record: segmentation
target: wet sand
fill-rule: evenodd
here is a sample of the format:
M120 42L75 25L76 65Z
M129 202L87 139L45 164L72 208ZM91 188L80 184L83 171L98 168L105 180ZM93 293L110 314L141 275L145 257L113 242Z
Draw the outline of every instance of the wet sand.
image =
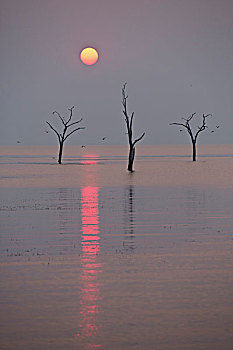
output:
M1 227L0 265L1 269L1 318L0 323L1 349L104 349L108 350L129 349L143 350L198 349L231 350L233 343L233 252L233 146L200 146L198 161L194 164L190 159L190 148L185 146L138 146L134 174L128 174L125 169L127 151L126 147L66 147L63 166L56 165L56 147L20 147L1 147L0 209Z

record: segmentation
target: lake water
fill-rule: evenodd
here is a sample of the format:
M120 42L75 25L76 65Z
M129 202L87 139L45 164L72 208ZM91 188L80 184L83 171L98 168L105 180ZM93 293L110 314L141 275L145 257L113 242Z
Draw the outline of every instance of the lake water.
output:
M0 205L1 229L0 263L1 271L1 317L0 322L1 350L21 349L25 350L58 349L145 350L149 349L168 350L173 349L188 350L232 350L233 344L233 146L199 146L197 162L192 162L188 146L138 146L134 173L126 172L127 148L122 146L90 146L85 148L66 146L63 165L56 164L56 147L1 147Z

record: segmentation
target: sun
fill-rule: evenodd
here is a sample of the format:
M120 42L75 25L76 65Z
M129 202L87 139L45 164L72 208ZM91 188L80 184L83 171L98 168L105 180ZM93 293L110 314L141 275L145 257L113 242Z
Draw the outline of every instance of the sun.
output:
M97 62L99 57L98 53L96 49L91 47L83 48L80 54L80 59L83 64L88 65L93 65Z

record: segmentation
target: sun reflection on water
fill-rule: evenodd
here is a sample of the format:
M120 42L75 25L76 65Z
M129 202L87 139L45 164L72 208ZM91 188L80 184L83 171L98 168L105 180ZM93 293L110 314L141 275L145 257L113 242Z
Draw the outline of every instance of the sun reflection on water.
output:
M81 289L80 312L80 317L79 332L77 336L84 340L87 345L86 349L99 349L103 346L95 341L98 336L99 326L98 328L97 316L100 311L98 303L100 299L100 284L98 278L99 275L102 271L102 264L98 262L98 254L100 249L99 222L99 212L98 205L99 187L87 186L82 189L81 196L82 235L81 276Z

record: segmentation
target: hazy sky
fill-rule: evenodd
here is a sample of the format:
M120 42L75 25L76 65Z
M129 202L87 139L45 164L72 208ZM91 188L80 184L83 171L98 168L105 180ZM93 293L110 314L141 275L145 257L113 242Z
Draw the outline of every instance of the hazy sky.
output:
M211 127L200 135L199 143L233 143L233 0L0 0L1 94L1 127L0 144L15 144L19 139L24 145L37 144L57 144L56 135L47 132L46 119L54 123L56 119L52 114L55 109L65 116L68 108L75 106L74 115L78 118L83 117L86 130L73 134L68 144L102 144L102 137L106 136L105 144L125 144L126 140L124 120L122 115L121 96L122 83L127 82L129 110L135 112L135 119L134 123L135 137L146 131L143 144L187 143L187 137L175 126L169 126L169 122L178 121L192 113L212 113ZM98 49L100 55L99 62L93 66L84 66L79 59L79 51L86 46L93 46ZM219 130L214 127L220 125Z

